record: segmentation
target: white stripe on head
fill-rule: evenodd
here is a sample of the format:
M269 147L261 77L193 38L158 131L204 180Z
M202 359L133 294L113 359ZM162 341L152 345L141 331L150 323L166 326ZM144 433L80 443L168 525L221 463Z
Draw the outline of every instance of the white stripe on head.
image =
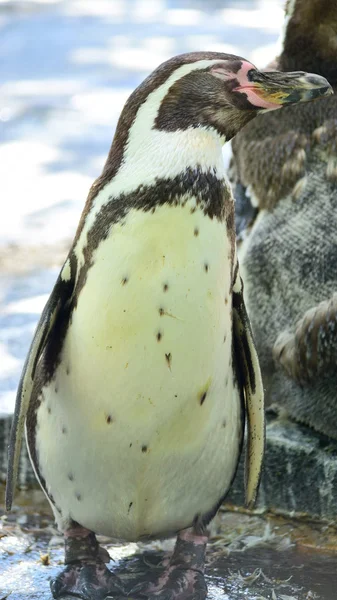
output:
M197 164L206 170L215 166L213 161L218 162L219 146L225 143L225 139L220 137L219 133L207 128L192 128L188 130L172 132L164 132L153 129L157 117L163 100L174 83L192 71L204 69L220 62L218 58L214 60L202 60L183 65L173 72L166 82L150 93L145 102L140 106L135 120L130 130L122 167L121 171L128 171L132 162L132 171L136 164L142 168L143 176L152 180L156 177L174 177L187 167L193 167ZM181 151L177 158L177 148ZM185 142L187 135L188 143ZM145 166L146 172L143 171Z
M141 185L153 185L158 178L174 178L188 168L198 167L205 172L211 169L216 171L220 179L226 177L222 155L222 146L226 141L214 129L205 127L193 128L171 132L162 131L153 128L162 102L172 85L190 72L203 69L219 63L221 59L212 60L202 60L182 65L173 72L164 83L148 95L147 99L138 109L135 120L130 129L125 149L122 163L116 175L96 196L75 248L79 269L84 262L83 250L87 243L87 236L95 221L96 216L104 205L121 194L127 194L133 192Z

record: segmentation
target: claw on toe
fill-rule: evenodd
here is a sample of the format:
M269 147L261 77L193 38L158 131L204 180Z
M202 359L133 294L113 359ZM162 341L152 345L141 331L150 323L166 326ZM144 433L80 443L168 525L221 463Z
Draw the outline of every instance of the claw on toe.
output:
M104 563L99 561L95 563L79 563L67 565L65 569L54 579L50 583L51 590L53 597L57 599L67 595L73 595L85 600L103 600L108 596L114 597L124 595L124 591L119 579L108 570Z

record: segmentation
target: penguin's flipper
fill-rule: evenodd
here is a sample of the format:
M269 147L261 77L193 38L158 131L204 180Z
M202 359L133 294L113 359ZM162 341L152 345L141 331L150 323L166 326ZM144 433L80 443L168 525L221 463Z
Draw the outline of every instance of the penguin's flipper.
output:
M49 337L62 310L66 305L71 296L73 289L73 277L71 277L69 267L69 275L61 277L65 271L65 267L59 277L44 309L34 335L22 373L18 388L8 451L8 460L6 490L5 502L7 511L11 510L12 502L15 489L18 471L22 439L25 421L30 401L34 383L34 378L37 365L48 342Z
M256 218L259 211L257 207L252 204L251 197L248 192L248 189L239 182L235 186L234 190L235 204L235 214L236 232L237 240L241 241L244 237L245 232L249 230Z
M247 435L245 493L247 506L252 506L255 501L260 481L265 444L265 430L264 397L263 387L259 362L253 338L250 322L247 314L243 296L243 283L238 270L233 287L233 329L235 353L240 379L243 385L247 418Z
M238 243L244 239L246 233L254 222L259 211L257 205L253 204L251 194L248 189L241 181L238 174L237 165L232 157L229 167L228 174L229 180L231 184L235 201L235 214L236 236Z
M295 333L283 332L279 335L273 349L273 355L276 362L280 363L290 377L300 384L308 384L322 375L330 375L336 372L337 358L337 294L333 294L331 298L308 310L295 326Z

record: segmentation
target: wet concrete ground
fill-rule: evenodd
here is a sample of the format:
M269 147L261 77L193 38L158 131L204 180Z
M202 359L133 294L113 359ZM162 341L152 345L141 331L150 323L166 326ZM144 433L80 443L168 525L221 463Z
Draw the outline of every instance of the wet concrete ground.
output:
M210 600L337 600L337 529L328 524L308 523L301 521L287 521L283 518L270 515L251 515L229 511L219 514L212 526L212 535L208 551L207 580ZM62 539L55 529L49 507L41 493L37 491L19 496L20 505L16 506L11 514L5 515L0 506L0 587L0 600L35 600L50 599L49 580L62 569L63 559ZM148 577L151 569L157 574L162 560L173 547L174 540L141 544L116 544L106 538L100 538L112 558L110 568L123 579L132 579Z

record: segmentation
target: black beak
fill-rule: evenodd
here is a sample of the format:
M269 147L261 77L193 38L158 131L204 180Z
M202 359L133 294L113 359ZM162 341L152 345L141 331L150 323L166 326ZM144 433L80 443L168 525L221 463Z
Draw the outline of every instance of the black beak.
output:
M247 94L247 98L255 107L263 109L275 109L281 106L301 102L305 102L313 100L319 97L326 96L333 94L333 89L327 80L323 77L318 75L301 72L269 72L263 73L252 68L247 74L247 84L238 87L235 91L243 92Z

